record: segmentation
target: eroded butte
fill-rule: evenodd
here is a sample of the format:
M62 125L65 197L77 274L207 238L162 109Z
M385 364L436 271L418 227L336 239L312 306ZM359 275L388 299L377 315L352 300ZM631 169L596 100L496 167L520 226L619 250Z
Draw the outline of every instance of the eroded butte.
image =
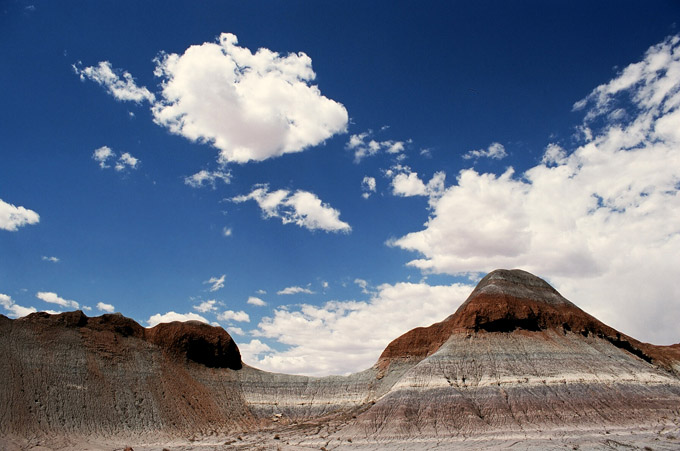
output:
M411 330L389 344L373 367L350 376L306 377L265 372L242 364L239 349L225 330L196 322L162 324L148 329L118 314L89 318L79 311L54 315L36 313L14 321L0 315L0 381L0 449L113 449L128 446L139 449L494 449L515 446L525 449L633 448L680 449L680 346L658 346L642 343L603 324L567 300L542 279L520 270L496 270L484 277L459 310L438 324Z

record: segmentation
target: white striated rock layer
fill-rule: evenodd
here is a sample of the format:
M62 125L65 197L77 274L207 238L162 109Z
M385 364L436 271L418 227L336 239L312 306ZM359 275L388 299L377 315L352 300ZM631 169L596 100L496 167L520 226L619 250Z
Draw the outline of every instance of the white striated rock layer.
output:
M656 449L680 449L680 346L656 346L639 342L605 325L576 307L541 279L523 271L496 270L485 277L458 311L439 323L409 331L389 344L374 367L353 375L317 378L270 373L242 365L238 350L226 331L199 323L169 323L146 330L131 320L111 314L89 319L79 311L57 315L38 313L21 320L11 320L0 315L0 449L75 449L108 449L130 445L135 449L276 449L494 449L515 446L526 449L645 447Z

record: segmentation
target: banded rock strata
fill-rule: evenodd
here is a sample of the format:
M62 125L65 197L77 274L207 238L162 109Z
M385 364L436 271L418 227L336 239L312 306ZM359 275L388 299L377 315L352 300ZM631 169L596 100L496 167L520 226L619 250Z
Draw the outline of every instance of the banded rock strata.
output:
M600 435L615 429L634 433L652 429L663 435L668 450L680 445L680 346L656 346L640 342L614 330L578 308L539 278L520 270L498 270L487 275L455 313L439 323L410 331L390 343L373 367L354 375L317 378L269 373L242 364L237 346L224 330L195 322L162 324L148 330L117 314L88 319L81 311L54 315L36 313L16 321L0 316L0 379L6 382L0 390L0 446L30 447L47 437L81 437L89 443L119 443L123 440L135 440L139 443L163 443L185 439L200 440L183 445L188 450L201 443L230 443L231 447L259 448L344 447L375 449L392 446L422 448L444 442L462 447L470 440L479 449L480 438L517 437L547 446L545 431L584 437L584 430L595 431L594 440L612 440Z

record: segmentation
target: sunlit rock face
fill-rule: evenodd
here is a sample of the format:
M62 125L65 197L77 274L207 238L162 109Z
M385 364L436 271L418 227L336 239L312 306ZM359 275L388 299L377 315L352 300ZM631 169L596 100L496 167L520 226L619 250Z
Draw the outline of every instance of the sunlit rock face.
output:
M352 430L357 433L397 436L430 435L471 435L484 431L513 431L537 428L576 427L580 425L629 426L648 418L677 417L680 398L680 381L677 376L678 349L641 343L612 329L578 308L541 279L521 270L497 270L485 276L458 311L443 321L426 328L415 329L394 340L383 353L376 366L388 374L394 362L409 362L413 365L372 408L360 416Z
M347 376L311 377L269 373L242 364L238 347L223 329L195 322L161 324L148 329L118 314L90 318L78 311L55 315L36 313L15 321L0 315L0 378L4 383L0 393L0 447L36 445L42 437L84 437L88 444L119 444L132 438L138 443L161 443L185 439L228 441L232 439L246 447L346 447L420 449L442 443L464 448L468 440L485 440L490 448L508 446L518 437L538 443L561 434L563 444L597 446L609 438L600 435L616 430L640 438L634 445L646 444L680 424L680 345L656 346L640 342L614 330L578 308L541 279L521 270L498 270L486 275L457 311L439 323L409 331L389 344L373 368ZM680 433L663 438L670 447L680 446Z

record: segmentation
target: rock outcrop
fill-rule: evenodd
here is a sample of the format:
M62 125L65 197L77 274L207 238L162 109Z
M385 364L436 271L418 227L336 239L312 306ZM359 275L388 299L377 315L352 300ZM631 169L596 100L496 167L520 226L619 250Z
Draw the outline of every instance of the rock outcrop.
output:
M226 331L220 328L214 327L198 321L162 323L154 327L146 330L144 336L146 340L158 346L166 352L176 355L212 368L226 368L237 370L242 367L241 356L236 344Z
M248 427L254 420L243 400L236 373L230 369L217 373L214 368L239 368L241 360L236 346L224 329L188 323L169 323L146 329L132 320L116 314L90 318L79 311L54 315L35 313L17 320L0 317L0 378L3 382L0 391L0 436L34 437L48 435L119 437L144 435L169 437L187 434L215 434Z
M460 435L468 436L486 431L504 431L562 427L576 427L580 425L623 426L655 418L678 418L680 411L680 381L677 376L677 355L672 347L659 347L639 342L607 326L574 305L541 279L521 270L497 270L484 277L469 297L452 316L430 327L415 329L392 341L376 363L382 373L388 373L393 365L409 363L411 367L385 395L356 421L367 436Z
M550 448L548 438L567 435L563 445L582 445L584 435L593 434L595 443L605 443L600 435L616 430L639 434L653 429L652 441L668 431L664 444L680 446L680 345L656 346L640 342L614 330L569 302L543 280L521 270L497 270L487 275L455 313L439 323L409 331L389 344L374 367L353 375L317 378L271 373L243 365L236 344L223 329L195 322L161 324L148 329L118 314L90 318L79 311L53 315L39 312L15 321L0 315L0 381L0 446L15 445L29 447L42 443L40 437L84 437L91 443L120 443L124 439L158 443L181 438L225 440L233 446L279 448L362 446L367 449L426 447L427 443L449 443L459 447L473 439L472 449L481 447L479 440L491 440L489 448L511 446L498 437L534 439L540 448Z

